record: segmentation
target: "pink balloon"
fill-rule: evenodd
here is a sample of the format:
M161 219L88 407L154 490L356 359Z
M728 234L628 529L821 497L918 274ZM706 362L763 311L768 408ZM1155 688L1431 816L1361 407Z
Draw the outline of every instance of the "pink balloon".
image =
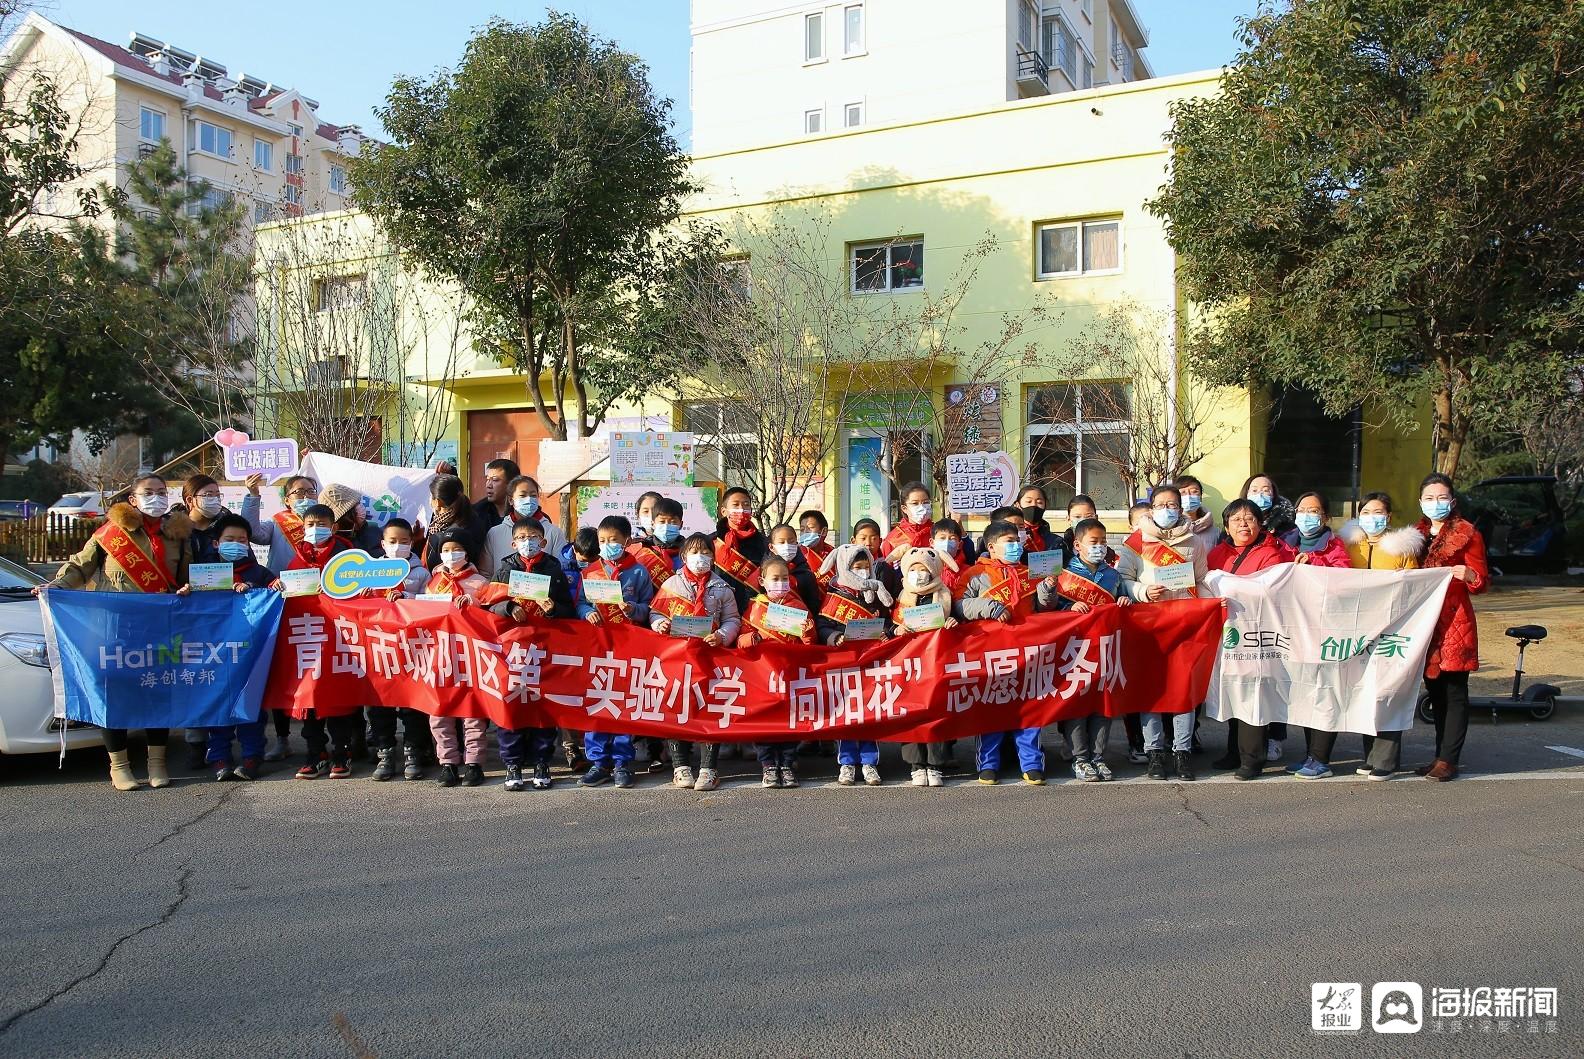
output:
M215 442L222 447L232 447L235 443L234 439L236 431L228 428L218 431L214 436Z

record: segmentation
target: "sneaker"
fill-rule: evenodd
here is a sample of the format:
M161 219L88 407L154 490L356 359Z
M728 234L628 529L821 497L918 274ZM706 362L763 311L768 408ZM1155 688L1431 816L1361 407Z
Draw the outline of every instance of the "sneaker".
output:
M1192 764L1190 752L1176 751L1174 755L1175 770L1179 780L1188 782L1195 781L1196 777Z
M1279 762L1283 756L1283 746L1281 742L1274 739L1267 739L1266 760L1272 763Z
M1312 765L1316 760L1311 756L1306 756L1301 762L1294 764L1289 764L1284 767L1284 771L1290 774L1296 774L1300 771Z
M548 762L536 765L530 782L533 789L538 790L546 790L551 789L553 782Z
M453 764L443 764L440 768L440 773L438 781L439 785L446 788L453 788L461 782L457 766Z
M635 782L633 772L629 767L623 766L617 766L613 773L613 777L614 785L618 788L626 789L634 786Z
M423 766L421 757L416 749L406 749L404 753L404 761L403 776L405 780L415 781L423 778Z
M612 781L612 770L602 765L593 764L579 780L579 786L594 787L603 785Z
M329 770L329 775L331 778L342 779L349 778L353 775L350 761L343 759L339 759L332 763Z
M315 779L328 774L330 767L328 756L322 754L316 759L311 759L298 769L294 777L300 779Z
M1091 764L1097 773L1101 781L1110 781L1114 779L1114 773L1103 760L1096 758L1091 760Z
M372 778L377 781L384 782L393 779L396 774L396 747L384 747L377 752L377 764L372 773Z
M918 787L925 787L929 786L928 771L925 767L917 767L912 769L911 776L911 785Z
M782 767L780 770L780 788L787 789L796 788L800 785L793 767Z
M482 765L475 763L468 763L463 770L463 782L465 786L474 787L482 785L485 780L485 774Z
M508 765L505 770L506 774L504 789L509 792L521 792L529 789L521 767Z
M270 762L284 760L289 754L289 736L280 736L271 739L267 742L265 751L262 760Z
M1232 773L1235 780L1242 781L1248 781L1256 779L1262 774L1263 770L1259 765L1241 765Z
M778 768L766 766L762 770L762 777L761 784L764 789L777 789L781 786Z
M1367 765L1361 765L1355 768L1354 773L1356 776L1367 777L1375 770L1366 764Z
M646 771L650 774L661 774L672 768L670 763L665 760L663 755L656 755L649 763Z
M998 779L996 771L991 769L983 769L978 773L977 782L986 785L997 785Z
M865 784L869 786L877 786L882 785L883 781L882 777L876 765L864 764L861 768L862 773Z
M229 781L235 778L231 766L225 763L215 763L215 770L214 779L218 782L224 782Z
M927 768L926 773L929 787L944 787L946 784L943 771L938 768Z
M1146 764L1149 760L1148 752L1141 748L1136 748L1130 747L1127 757L1130 763L1139 764Z
M1332 776L1332 771L1328 765L1311 757L1297 770L1293 774L1296 778L1307 780L1325 778Z
M1150 779L1162 780L1168 779L1164 751L1149 751L1147 775Z
M837 779L838 785L851 786L856 783L857 775L857 770L855 766L851 765L840 765Z
M691 789L695 782L694 772L689 765L678 765L672 771L672 785L679 789Z
M714 791L719 788L720 784L718 771L714 769L700 769L694 784L694 790L702 792Z
M1023 782L1028 785L1039 786L1046 785L1046 780L1044 774L1041 770L1030 770L1022 773Z
M1080 759L1075 759L1072 764L1072 771L1075 778L1083 782L1100 782L1100 777L1096 769L1088 760Z
M1393 770L1374 768L1369 769L1361 769L1357 772L1372 781L1379 781L1390 780L1395 774Z

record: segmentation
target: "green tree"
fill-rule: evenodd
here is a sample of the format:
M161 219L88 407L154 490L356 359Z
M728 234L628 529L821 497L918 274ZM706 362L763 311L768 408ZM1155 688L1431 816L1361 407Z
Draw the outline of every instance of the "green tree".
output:
M678 226L683 196L690 190L684 157L669 129L670 101L655 98L643 63L569 16L553 12L537 26L493 20L470 40L459 66L426 79L397 80L379 114L392 139L352 165L355 196L409 261L464 290L470 301L471 324L481 343L528 378L527 396L550 437L589 436L615 401L656 390L676 374L674 358L657 354L659 329L669 317L663 285L688 268L688 234Z
M1433 409L1435 466L1452 474L1470 439L1538 404L1567 398L1569 362L1579 350L1584 302L1584 5L1570 0L1292 0L1242 23L1242 50L1214 97L1186 101L1173 108L1171 180L1150 208L1166 221L1185 294L1207 310L1189 345L1198 367L1216 383L1297 385L1314 393L1331 413L1340 414L1362 402L1403 427L1415 426L1427 401Z

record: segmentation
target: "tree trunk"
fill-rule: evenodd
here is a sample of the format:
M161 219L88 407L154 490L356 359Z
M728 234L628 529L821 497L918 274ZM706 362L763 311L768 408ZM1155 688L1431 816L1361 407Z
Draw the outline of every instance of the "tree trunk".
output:
M1435 470L1450 477L1455 475L1467 437L1467 425L1455 414L1452 384L1449 377L1447 382L1437 389L1433 404L1435 440ZM1450 370L1444 367L1442 371L1450 377Z

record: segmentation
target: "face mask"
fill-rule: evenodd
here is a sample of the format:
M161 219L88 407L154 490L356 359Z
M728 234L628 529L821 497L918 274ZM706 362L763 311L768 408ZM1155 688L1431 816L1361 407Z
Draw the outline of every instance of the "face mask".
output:
M326 542L331 538L333 530L329 527L319 526L311 526L304 529L304 539L309 543L317 546Z
M243 542L226 541L219 543L217 549L221 558L228 562L235 563L243 560L249 557L251 550L248 544Z
M865 581L870 580L873 571L867 567L854 567L852 570L854 577L860 580Z
M790 582L786 580L776 580L774 581L766 581L765 586L767 591L771 596L784 595L790 592Z
M446 551L441 554L442 562L447 565L454 568L460 568L467 563L467 557L465 551Z
M652 532L653 522L652 516L645 515L639 516L637 520L639 528L643 530L646 534Z
M812 547L819 542L822 536L818 531L806 530L799 533L798 538L798 543L805 548Z
M1157 508L1152 510L1152 519L1159 528L1166 529L1175 525L1179 519L1179 513L1169 508Z
M533 517L540 509L539 497L533 496L516 498L513 502L513 508L516 514L521 517Z
M1007 563L1015 563L1021 560L1024 549L1022 541L1004 541L1002 548L1002 560Z
M1268 493L1252 493L1246 498L1253 502L1261 511L1269 511L1273 505L1273 496Z
M292 501L291 507L293 511L297 516L302 517L314 505L314 501L309 498L303 498Z
M794 542L783 542L772 546L773 553L784 560L790 562L799 554L799 546Z
M710 571L713 565L713 559L709 554L698 552L687 554L684 561L688 570L695 575L701 575Z
M1029 532L1025 529L1018 529L1018 537L1020 544L1026 545L1029 538Z
M542 540L531 537L515 542L515 548L518 555L525 559L532 559L540 553L542 545Z
M932 576L928 570L911 570L908 575L909 583L914 586L921 587L928 584L932 580Z
M1437 522L1445 521L1452 511L1452 502L1448 499L1439 499L1435 500L1421 500L1421 510L1428 519Z
M1101 563L1105 560L1108 548L1106 544L1094 544L1086 547L1085 553L1085 557L1090 564L1097 565Z
M205 516L212 518L225 509L222 498L215 496L204 496L197 499L200 512Z
M1033 515L1036 520L1043 520L1045 509L1036 503L1022 507L1025 512Z
M1369 536L1378 536L1386 530L1388 523L1388 517L1383 514L1369 514L1360 516L1358 520L1361 529Z
M412 552L412 546L409 544L403 544L383 543L383 550L387 558L409 559Z
M575 560L578 571L585 570L590 565L591 561L579 558Z
M954 556L958 553L960 547L959 543L955 538L947 537L943 537L934 539L933 546L937 552L945 555Z
M1301 534L1307 537L1315 536L1321 528L1322 520L1321 515L1314 513L1306 513L1300 512L1295 515L1295 524Z
M158 517L164 515L169 507L169 499L164 495L133 498L135 505L140 512L151 517Z
M913 504L908 507L909 520L916 524L921 524L929 520L930 514L930 505L926 504Z
M681 527L674 523L657 524L654 528L654 535L664 544L669 545L676 541L680 534Z
M747 511L738 511L734 510L728 512L727 517L728 524L734 529L739 531L751 525L751 512Z
M1188 494L1184 493L1182 497L1183 505L1186 512L1193 513L1199 511L1202 506L1202 497L1197 494Z
M614 562L620 558L624 551L623 547L620 543L612 541L600 543L600 554L601 558L609 562Z

